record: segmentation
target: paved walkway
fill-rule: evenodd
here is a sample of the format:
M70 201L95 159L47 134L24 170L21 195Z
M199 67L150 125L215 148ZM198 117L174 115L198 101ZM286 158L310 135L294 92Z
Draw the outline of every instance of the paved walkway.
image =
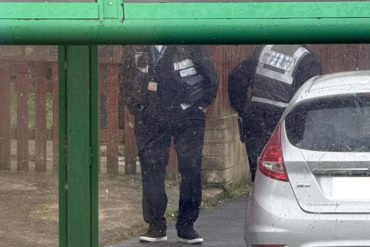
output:
M247 195L239 199L221 204L219 207L211 209L203 210L201 211L200 216L195 226L196 230L200 232L205 240L203 246L222 247L245 247L243 236L245 209ZM177 238L174 224L169 224L167 233L169 241L156 243L139 243L137 238L112 245L106 247L176 247L192 246L177 242Z

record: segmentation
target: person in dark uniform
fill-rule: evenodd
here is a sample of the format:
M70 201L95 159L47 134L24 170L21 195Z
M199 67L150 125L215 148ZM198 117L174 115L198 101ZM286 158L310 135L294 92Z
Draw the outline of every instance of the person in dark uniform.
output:
M135 115L135 131L141 167L143 190L142 206L144 219L149 225L149 231L138 239L142 242L151 242L167 240L165 211L167 206L167 198L165 190L165 180L166 166L168 162L171 142L173 136L178 160L179 171L181 175L179 206L178 216L176 226L179 241L192 244L203 244L203 239L194 229L193 225L198 217L202 195L201 176L201 163L205 129L205 112L207 107L215 99L218 88L218 78L213 64L209 58L204 47L200 46L170 45L172 46L126 46L120 76L120 89L126 105L131 113Z
M264 45L256 48L252 55L248 57L235 67L229 75L228 91L231 105L234 110L238 112L241 141L245 143L249 161L252 181L254 181L257 165L257 160L264 147L267 143L279 120L286 107L295 93L303 83L312 77L322 73L321 65L317 57L305 47L298 45Z

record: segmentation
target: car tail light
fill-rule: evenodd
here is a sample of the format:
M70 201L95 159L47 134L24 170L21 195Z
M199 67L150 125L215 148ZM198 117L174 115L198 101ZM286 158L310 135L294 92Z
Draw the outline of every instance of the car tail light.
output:
M263 150L260 156L258 164L261 172L265 175L274 179L284 181L288 181L288 179L284 163L282 154L281 141L281 127L280 122L275 129L269 141ZM272 245L264 245L267 246L274 246Z

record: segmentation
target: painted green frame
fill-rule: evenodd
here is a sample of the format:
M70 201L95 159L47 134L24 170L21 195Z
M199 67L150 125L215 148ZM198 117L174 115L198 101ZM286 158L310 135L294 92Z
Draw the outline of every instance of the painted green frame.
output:
M370 38L370 28L368 24L370 15L370 2L365 1L345 2L275 2L189 3L126 3L122 4L122 0L99 0L95 2L65 3L56 2L46 3L29 2L25 3L0 3L0 44L98 44L151 43L178 43L182 42L191 43L217 44L266 43L310 43L367 42Z
M99 0L95 2L66 3L46 2L26 2L22 3L0 2L0 44L49 44L59 45L59 140L60 144L59 167L59 203L60 247L69 247L98 246L98 105L98 59L97 44L160 43L236 44L259 43L357 43L370 41L370 2L286 2L190 3L124 3L118 0Z
M59 246L87 246L98 247L99 243L98 238L99 233L98 228L98 162L99 156L98 147L99 143L98 138L98 53L97 46L74 46L59 46L58 56L59 68Z

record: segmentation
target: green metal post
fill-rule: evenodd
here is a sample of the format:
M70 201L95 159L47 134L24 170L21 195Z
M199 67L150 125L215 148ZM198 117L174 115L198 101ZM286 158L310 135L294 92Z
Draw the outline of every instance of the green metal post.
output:
M90 109L91 121L90 119L91 126L90 131L91 163L91 178L90 182L91 186L91 203L90 201L91 209L91 247L99 247L99 214L98 210L99 198L98 192L99 186L98 182L99 164L99 156L98 119L98 65L98 50L97 46L90 46Z
M60 193L60 247L71 247L98 246L98 148L97 101L97 70L98 66L97 61L97 46L61 46L59 49L59 90L60 120L59 124L60 132L60 167L59 171L60 181L59 189Z
M59 165L59 246L63 247L67 246L67 238L68 240L67 231L67 170L66 171L67 164L66 156L67 154L67 146L66 123L66 77L65 68L66 54L65 47L61 46L59 47L58 56L59 86L58 90L59 98L58 96L59 112Z

